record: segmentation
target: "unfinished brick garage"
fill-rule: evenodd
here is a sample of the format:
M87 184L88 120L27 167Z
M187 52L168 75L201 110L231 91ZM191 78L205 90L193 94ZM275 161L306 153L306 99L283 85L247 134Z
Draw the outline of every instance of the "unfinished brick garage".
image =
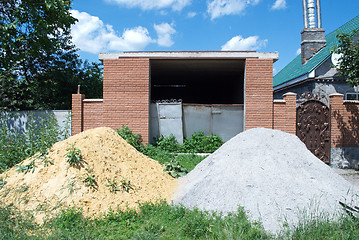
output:
M160 134L173 132L178 138L185 137L198 130L202 130L207 134L214 133L220 135L226 140L246 129L257 127L273 128L273 64L278 58L278 53L242 52L220 52L131 52L100 54L99 58L104 63L103 99L87 99L81 94L73 94L73 121L72 130L75 134L87 129L99 126L106 126L116 128L126 125L136 133L140 133L146 143Z

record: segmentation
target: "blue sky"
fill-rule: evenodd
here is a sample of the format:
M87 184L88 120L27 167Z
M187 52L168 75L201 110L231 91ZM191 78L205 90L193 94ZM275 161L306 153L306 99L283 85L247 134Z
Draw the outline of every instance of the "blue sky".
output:
M109 52L136 51L195 51L252 50L262 52L279 52L279 60L274 65L275 73L279 71L297 55L300 47L300 33L303 28L302 5L302 0L73 0L71 14L79 20L72 28L73 41L78 48L81 58L91 61L98 61L98 53ZM359 14L359 0L321 0L322 26L329 33L353 18Z

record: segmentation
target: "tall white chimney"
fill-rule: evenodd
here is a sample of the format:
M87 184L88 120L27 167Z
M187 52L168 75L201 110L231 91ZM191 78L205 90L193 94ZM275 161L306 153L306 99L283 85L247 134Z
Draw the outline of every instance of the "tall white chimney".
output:
M302 64L304 64L314 55L322 48L326 45L325 34L325 30L321 26L321 13L320 0L302 0L303 6L303 12L304 28L301 33L301 50Z

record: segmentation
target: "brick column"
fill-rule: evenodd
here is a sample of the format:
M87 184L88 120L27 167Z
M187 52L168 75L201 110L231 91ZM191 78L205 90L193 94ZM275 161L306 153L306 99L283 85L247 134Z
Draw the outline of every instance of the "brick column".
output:
M296 104L297 94L290 92L283 95L283 99L285 100L286 104L285 108L286 122L285 121L286 130L285 130L287 133L296 134Z
M344 105L343 104L343 94L335 93L329 95L329 100L331 115L331 147L342 147L343 143L343 138L338 121L338 118L340 118L340 116L343 116Z
M103 60L104 68L103 91L104 115L103 119L104 125L115 129L120 128L124 125L128 126L136 134L141 133L144 142L149 142L149 136L149 86L150 73L149 58L121 58L119 59L107 59Z
M266 59L246 58L245 75L245 126L246 130L252 128L260 127L271 128L273 127L273 59Z
M72 124L72 135L78 134L79 133L83 131L83 101L85 97L85 95L83 94L72 94L72 116L71 120Z

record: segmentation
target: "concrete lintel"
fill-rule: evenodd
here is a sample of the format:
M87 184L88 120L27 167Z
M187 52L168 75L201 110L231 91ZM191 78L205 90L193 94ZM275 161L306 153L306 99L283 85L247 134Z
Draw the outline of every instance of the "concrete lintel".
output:
M328 96L330 97L334 97L338 96L339 98L339 96L342 97L345 95L338 93L333 93Z
M266 52L244 51L183 51L163 52L160 51L156 52L131 52L109 53L100 53L98 57L100 60L109 59L114 59L130 57L138 57L154 59L199 59L243 59L248 58L269 59L273 59L275 63L278 59L279 55L278 52Z
M275 99L274 98L273 103L281 103L285 104L287 102L285 100L281 99Z
M83 102L103 102L103 99L84 99Z
M292 92L288 92L284 94L282 95L284 96L296 96L297 94Z

